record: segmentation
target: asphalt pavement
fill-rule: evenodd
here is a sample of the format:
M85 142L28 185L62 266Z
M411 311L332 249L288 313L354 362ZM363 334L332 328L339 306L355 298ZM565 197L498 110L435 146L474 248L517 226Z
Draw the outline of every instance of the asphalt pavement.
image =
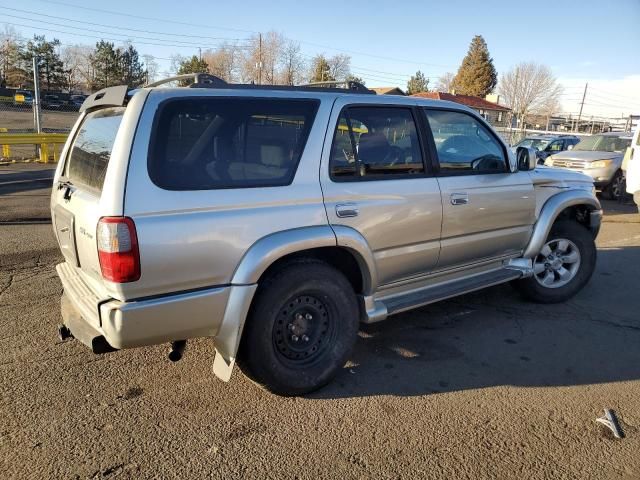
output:
M7 478L413 478L640 478L640 228L640 216L629 206L605 202L606 215L598 243L598 265L590 284L578 295L564 304L542 306L522 301L509 286L499 286L422 308L361 329L357 348L334 382L323 390L303 398L281 398L260 390L236 370L228 385L211 374L213 347L206 338L190 342L183 360L175 364L167 361L168 346L150 347L95 356L76 341L61 342L56 338L61 288L53 267L61 260L47 216L51 170L37 165L0 166L0 469ZM595 420L608 407L617 413L625 438L617 439Z

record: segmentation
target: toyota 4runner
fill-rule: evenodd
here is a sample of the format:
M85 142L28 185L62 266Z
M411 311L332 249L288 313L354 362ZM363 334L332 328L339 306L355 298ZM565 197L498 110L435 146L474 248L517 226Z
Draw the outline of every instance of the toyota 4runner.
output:
M227 382L236 360L245 374L275 393L286 395L303 394L325 385L343 367L356 339L359 322L377 322L401 312L489 286L510 282L527 298L543 303L562 302L578 292L592 276L596 259L595 241L602 215L591 178L580 173L536 166L536 152L522 147L515 154L476 112L458 104L412 97L377 96L359 84L286 87L229 84L210 75L196 74L172 78L191 87L169 87L163 81L131 92L126 86L107 88L88 97L65 146L54 179L51 207L55 235L66 261L55 267L63 285L61 338L74 337L98 353L171 341L170 359L179 360L187 338L211 337L215 352L213 373Z

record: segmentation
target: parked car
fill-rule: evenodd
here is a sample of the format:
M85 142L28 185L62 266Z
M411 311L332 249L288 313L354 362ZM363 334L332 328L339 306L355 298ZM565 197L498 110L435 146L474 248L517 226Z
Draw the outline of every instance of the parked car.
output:
M509 281L527 298L542 303L562 302L579 292L592 275L596 260L595 240L603 214L590 177L577 172L537 167L534 149L520 148L516 156L478 113L460 104L412 97L379 96L351 81L348 89L228 84L210 75L192 74L164 81L195 79L191 87L159 88L163 81L130 92L126 86L105 88L88 98L64 148L54 179L51 208L54 230L65 261L55 267L64 287L60 338L74 337L98 353L171 341L170 360L180 359L187 339L210 336L215 350L213 373L228 382L236 359L244 373L273 392L285 395L305 394L327 384L344 365L356 340L359 322L371 323L423 305Z
M571 149L580 142L580 138L572 135L536 135L526 137L512 147L513 152L519 147L535 148L539 163L543 164L545 159L550 155Z
M640 214L640 125L638 125L633 136L632 143L626 165L622 165L625 171L626 185L626 191L633 196L634 202L638 206Z
M14 97L14 106L21 107L27 107L25 106L31 107L33 100L33 96L31 92L24 90L16 90Z
M62 102L59 96L51 94L45 94L43 100L43 108L51 110L58 110L62 108Z
M79 111L79 110L83 103L86 97L85 95L71 95L70 99L69 104L74 110Z
M625 193L625 178L621 167L625 150L631 143L631 137L629 133L615 132L609 132L586 137L570 151L564 152L550 156L545 162L546 166L566 168L584 173L592 177L596 187L601 190L605 198L618 200Z

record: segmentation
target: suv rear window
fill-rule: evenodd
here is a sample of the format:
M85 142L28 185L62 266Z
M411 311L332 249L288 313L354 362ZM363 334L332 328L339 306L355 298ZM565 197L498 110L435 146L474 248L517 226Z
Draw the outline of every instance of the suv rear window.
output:
M65 174L71 182L80 184L101 191L116 135L126 108L123 107L101 109L87 114L73 142L66 166Z
M190 98L171 100L162 104L156 116L149 150L148 165L149 174L153 182L160 187L169 190L204 190L226 188L240 188L287 185L292 182L319 104L317 100L264 99L249 98Z

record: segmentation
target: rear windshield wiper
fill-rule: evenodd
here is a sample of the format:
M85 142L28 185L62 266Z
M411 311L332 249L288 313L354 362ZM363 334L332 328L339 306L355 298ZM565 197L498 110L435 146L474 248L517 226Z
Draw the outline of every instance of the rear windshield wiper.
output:
M62 179L58 181L58 190L65 188L69 188L73 186L73 184L70 180L66 179Z

